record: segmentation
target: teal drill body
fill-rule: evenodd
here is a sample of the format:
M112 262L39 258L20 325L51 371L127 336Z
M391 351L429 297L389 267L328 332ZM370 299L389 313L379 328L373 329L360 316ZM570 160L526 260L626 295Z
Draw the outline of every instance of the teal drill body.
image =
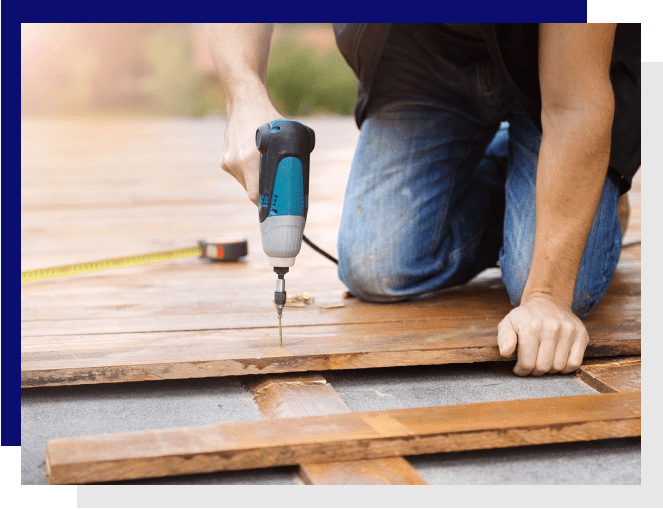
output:
M300 250L308 207L308 199L310 154L315 144L315 135L313 130L298 121L280 119L268 123L257 129L256 136L256 144L260 153L259 198L259 216L263 249L277 276L275 299L278 317L281 317L286 298L285 283L284 276L294 264L296 256Z

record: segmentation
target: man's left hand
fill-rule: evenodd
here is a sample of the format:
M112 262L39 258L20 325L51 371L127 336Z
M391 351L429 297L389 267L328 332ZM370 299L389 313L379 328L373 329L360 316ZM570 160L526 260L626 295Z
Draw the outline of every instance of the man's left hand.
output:
M501 356L513 355L517 345L517 362L513 370L516 375L522 376L572 372L580 367L589 338L585 327L579 318L573 314L570 308L559 304L548 298L536 296L530 298L509 313L499 324L497 340Z

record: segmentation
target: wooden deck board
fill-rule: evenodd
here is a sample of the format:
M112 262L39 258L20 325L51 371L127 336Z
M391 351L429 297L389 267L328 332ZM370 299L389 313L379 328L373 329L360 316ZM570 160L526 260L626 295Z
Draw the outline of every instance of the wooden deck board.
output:
M50 484L75 484L288 465L383 458L395 455L411 455L636 436L640 435L641 418L640 392L619 393L534 399L329 415L184 427L52 440L47 442L46 459Z
M592 359L583 363L583 365L577 372L578 378L590 386L602 393L633 391L641 391L641 361L639 356L637 357L628 357L609 359Z
M511 307L497 268L486 271L466 287L447 290L433 299L380 306L343 298L345 287L338 279L335 265L304 246L286 280L289 296L309 292L316 301L304 308L288 307L284 310L284 349L279 349L273 298L275 277L261 249L256 207L249 203L241 186L218 168L223 126L221 121L23 121L22 126L22 270L193 246L200 239L226 234L249 239L249 257L235 264L208 263L195 257L21 285L22 386L113 382L347 368L501 360L496 349L496 326ZM306 119L316 131L317 145L311 160L312 173L307 235L334 255L344 187L358 133L351 119ZM591 338L587 356L640 354L640 246L625 249L608 293L586 322ZM632 209L630 233L639 232L639 209ZM344 307L324 310L320 307L343 302Z
M270 376L250 380L244 379L245 386L253 398L256 404L265 417L272 419L348 413L350 410L333 388L323 377L317 374ZM323 463L303 462L299 468L299 474L306 484L315 485L423 485L427 484L403 457L394 457L369 460Z

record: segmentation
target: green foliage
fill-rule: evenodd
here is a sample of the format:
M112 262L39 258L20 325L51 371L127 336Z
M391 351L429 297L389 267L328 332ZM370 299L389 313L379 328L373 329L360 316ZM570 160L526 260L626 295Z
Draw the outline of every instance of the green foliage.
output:
M39 48L28 53L36 45L22 47L22 111L26 115L203 116L213 113L225 113L225 99L218 78L201 74L192 61L192 26L187 24L49 24ZM301 116L326 113L351 114L356 100L357 80L334 44L329 24L279 24L276 28L270 53L267 84L270 95L277 108L286 116Z
M191 116L196 109L197 93L201 80L196 72L190 58L191 50L187 27L183 26L164 25L161 29L149 35L144 46L145 55L151 69L148 77L144 78L144 90L152 99L150 109L152 113L163 116Z
M301 43L297 31L291 31L273 42L269 60L267 84L271 97L277 108L288 116L303 116L311 114L336 113L348 115L352 113L357 93L357 79L336 47L324 52L317 52L312 48Z

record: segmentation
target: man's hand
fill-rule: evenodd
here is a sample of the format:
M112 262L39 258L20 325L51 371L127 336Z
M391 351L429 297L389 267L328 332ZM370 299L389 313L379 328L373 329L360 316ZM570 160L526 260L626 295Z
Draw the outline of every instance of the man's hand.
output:
M522 376L572 372L580 367L589 338L583 323L572 312L568 307L559 304L546 297L532 297L508 314L499 324L497 342L502 356L508 356L514 353L517 345L517 363L512 371L517 375Z
M269 122L282 117L269 101L256 101L248 101L246 108L238 108L228 119L228 123L225 131L223 153L221 161L221 167L235 178L246 190L250 200L257 205L259 197L259 153L256 147L255 136L257 128Z
M266 87L267 67L273 24L243 24L207 24L207 31L212 53L226 96L227 114L228 122L225 133L221 167L235 178L246 190L251 201L257 205L259 196L259 155L255 143L256 129L266 123L282 117L272 105Z

